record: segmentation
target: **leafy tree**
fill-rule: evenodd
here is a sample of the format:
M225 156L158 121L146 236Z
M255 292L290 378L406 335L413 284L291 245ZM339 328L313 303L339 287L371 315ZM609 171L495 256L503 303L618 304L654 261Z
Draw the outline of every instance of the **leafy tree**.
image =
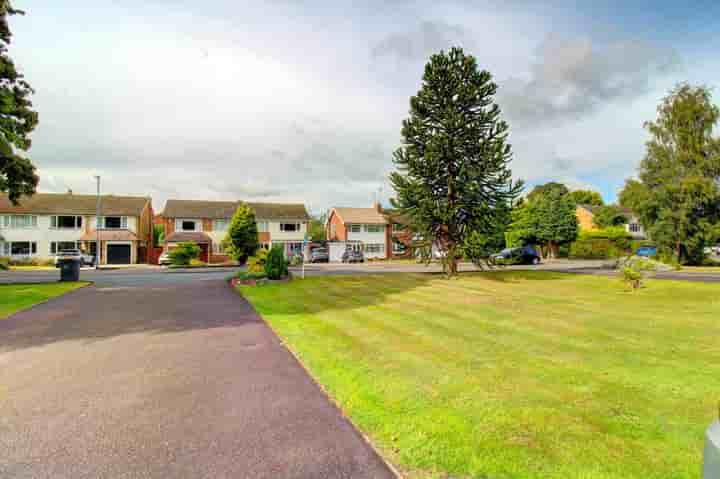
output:
M508 243L513 246L526 245L542 245L547 252L546 256L550 258L557 258L560 245L574 241L578 234L578 223L575 211L576 206L571 197L558 189L551 189L547 194L537 195L531 200L527 201L513 211L511 224L507 236Z
M312 217L309 222L308 227L308 231L311 241L317 242L326 240L326 234L325 223L327 218L327 214L323 214L318 217Z
M181 242L169 249L168 254L172 263L172 264L182 266L189 265L192 260L197 258L201 251L200 247L194 242Z
M259 247L257 227L254 211L245 203L241 202L232 217L226 236L223 241L223 246L230 256L241 264L244 264L248 257L254 255Z
M628 222L628 219L621 209L615 205L607 205L601 207L594 211L593 216L593 223L599 228L605 228L624 225Z
M604 204L603 198L599 192L591 190L575 190L568 193L576 204L580 205L603 206Z
M550 182L535 186L527 196L527 200L530 201L542 196L546 196L551 193L561 196L568 194L569 190L564 184L556 182Z
M8 16L25 13L13 8L9 0L0 0L0 192L7 192L10 200L16 204L21 195L31 195L35 192L39 179L30 160L18 154L16 150L27 151L31 145L29 135L38 124L38 114L33 110L29 96L35 92L17 70L8 53L8 47L11 41L11 34L8 23Z
M620 196L621 203L633 209L639 217L648 234L658 245L662 253L672 255L677 262L684 264L700 264L704 258L704 247L714 243L720 236L720 140L712 134L720 116L720 109L713 104L709 88L680 84L667 95L658 107L656 120L644 123L652 138L646 143L646 154L639 167L638 180L629 180Z
M164 241L165 233L165 229L164 225L153 225L153 244L156 246L161 245Z
M421 89L410 100L410 117L402 122L403 145L393 153L397 170L389 176L397 195L391 202L409 222L414 233L439 248L445 272L450 276L457 274L457 265L467 237L474 232L488 233L497 230L498 216L521 190L522 183L512 181L508 164L512 157L511 148L507 142L508 124L500 118L500 108L493 100L497 87L488 71L479 70L475 58L465 54L461 48L453 48L448 52L432 55L425 68ZM430 248L422 248L418 251L427 262L430 258Z
M267 256L264 268L268 279L274 280L278 280L288 275L288 263L285 258L282 246L278 245L274 245L271 249Z

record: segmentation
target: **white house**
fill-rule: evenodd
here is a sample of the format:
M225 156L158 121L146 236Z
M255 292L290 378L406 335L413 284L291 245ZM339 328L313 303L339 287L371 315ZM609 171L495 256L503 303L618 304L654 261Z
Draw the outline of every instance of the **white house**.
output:
M330 261L339 261L343 252L352 249L363 251L365 258L372 259L390 258L392 251L390 222L383 212L379 204L375 203L371 208L334 208L330 211L326 225L326 232L330 245Z
M50 259L60 250L78 248L95 256L98 235L96 216L96 195L80 195L69 192L64 194L37 193L29 197L20 197L18 206L11 203L6 194L0 194L0 255L18 259ZM101 197L101 216L99 232L101 249L101 264L126 264L146 261L148 248L152 246L152 206L150 198L106 195Z

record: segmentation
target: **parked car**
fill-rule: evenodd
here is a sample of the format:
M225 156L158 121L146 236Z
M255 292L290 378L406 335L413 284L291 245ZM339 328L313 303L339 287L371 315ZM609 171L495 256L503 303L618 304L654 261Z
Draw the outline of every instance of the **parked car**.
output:
M310 263L325 262L329 262L329 253L327 248L322 247L320 248L316 248L311 251L310 256Z
M498 264L539 264L541 260L541 257L535 248L531 246L523 246L525 247L507 248L496 254L490 257L491 262Z
M172 264L172 260L169 255L169 251L164 251L160 256L158 262L161 265L168 265Z
M342 263L358 263L356 262L363 263L364 261L364 256L362 251L356 250L348 250L343 253L342 258Z
M657 256L658 252L656 246L641 246L636 250L635 255L645 257L649 258Z
M65 250L61 250L55 255L54 262L55 266L59 268L59 261L67 259L75 259L80 261L80 265L83 266L87 265L94 266L95 262L95 258L93 255L87 254L78 249L67 249Z

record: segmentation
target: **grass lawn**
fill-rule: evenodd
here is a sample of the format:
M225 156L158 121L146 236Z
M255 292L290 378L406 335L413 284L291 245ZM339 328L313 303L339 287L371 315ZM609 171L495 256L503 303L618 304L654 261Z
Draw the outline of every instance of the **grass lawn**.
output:
M0 319L4 318L20 310L25 309L33 305L47 300L53 297L61 295L78 288L86 285L86 282L57 282L59 283L37 284L7 285L0 285Z
M655 280L636 293L628 292L616 278L521 271L485 274L472 273L450 282L435 275L379 275L316 277L289 283L239 288L352 419L370 437L388 459L410 478L460 478L655 479L700 478L704 430L716 416L720 385L720 285Z

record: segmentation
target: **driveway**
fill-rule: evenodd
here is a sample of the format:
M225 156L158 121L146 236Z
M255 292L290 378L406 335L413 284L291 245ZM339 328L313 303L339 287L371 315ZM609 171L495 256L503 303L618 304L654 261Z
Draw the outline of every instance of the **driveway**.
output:
M394 476L363 438L332 404L249 305L220 280L135 285L90 286L0 321L0 478L390 478Z

